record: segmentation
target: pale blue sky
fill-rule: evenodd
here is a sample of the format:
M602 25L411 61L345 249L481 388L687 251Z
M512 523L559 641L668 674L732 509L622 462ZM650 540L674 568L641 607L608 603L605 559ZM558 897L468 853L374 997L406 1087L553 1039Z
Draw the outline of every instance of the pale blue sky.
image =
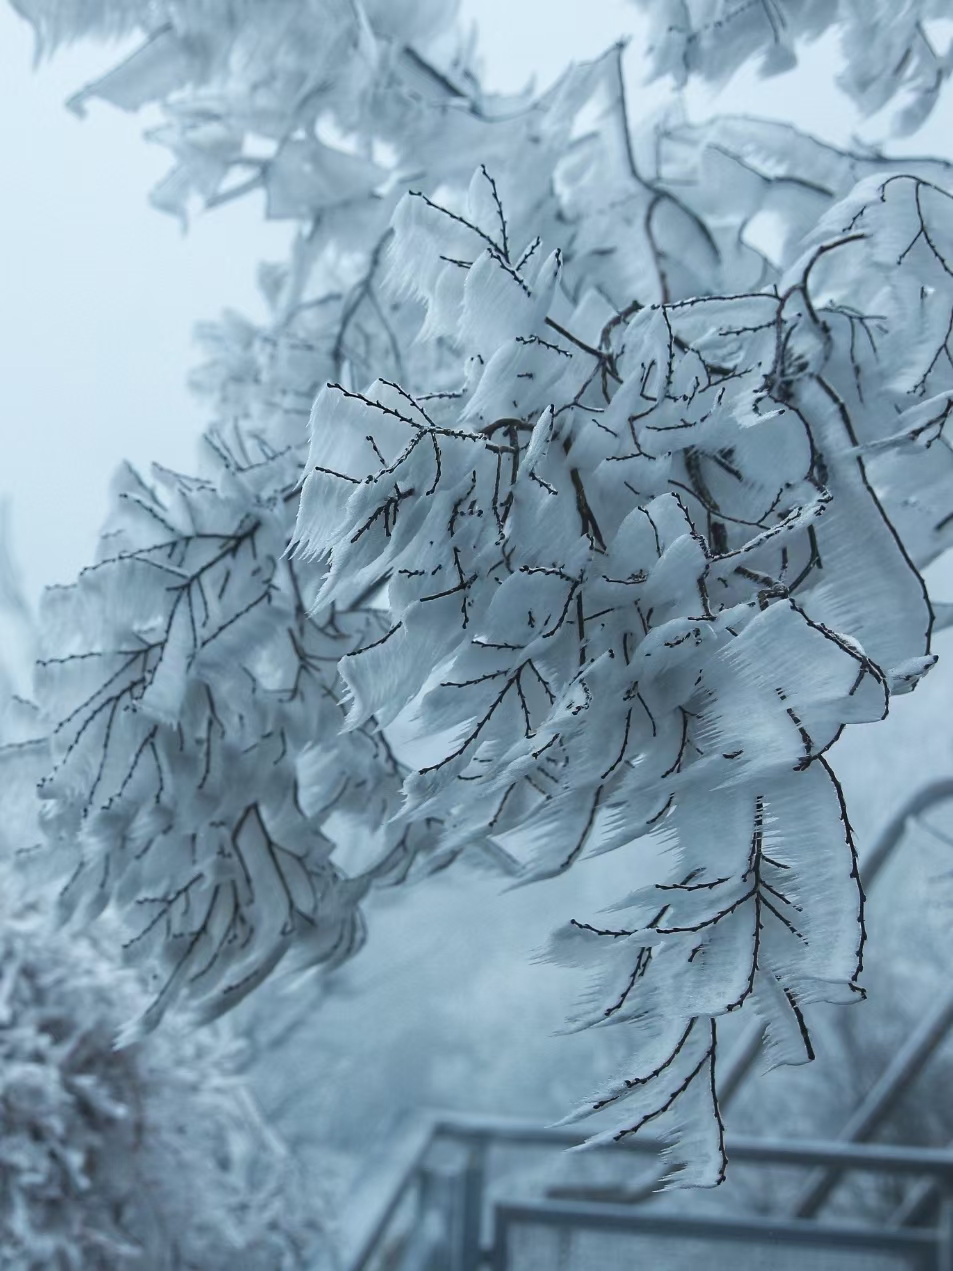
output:
M108 475L124 455L145 466L152 458L188 467L202 419L184 386L193 323L227 305L258 311L252 268L259 255L283 255L289 228L262 224L259 209L250 204L228 207L222 217L199 218L186 237L175 221L149 208L146 193L168 166L165 152L141 139L143 121L95 103L84 121L76 118L61 104L73 89L108 65L109 51L85 46L65 52L33 72L31 31L0 1L0 143L4 156L5 196L0 207L4 307L0 325L0 375L4 389L0 411L0 489L12 496L15 545L31 596L46 582L67 580L91 556L97 529L105 513Z

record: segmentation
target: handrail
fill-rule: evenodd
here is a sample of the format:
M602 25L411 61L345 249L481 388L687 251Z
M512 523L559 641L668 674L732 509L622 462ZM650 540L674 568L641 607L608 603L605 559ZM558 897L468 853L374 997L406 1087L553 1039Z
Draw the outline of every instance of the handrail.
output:
M360 1242L357 1252L345 1263L349 1271L365 1271L393 1217L417 1177L432 1147L441 1140L454 1140L487 1147L492 1145L547 1146L566 1149L583 1145L588 1135L572 1126L547 1126L514 1118L473 1116L429 1110L420 1114L418 1131L407 1163ZM916 1147L810 1139L785 1141L779 1139L729 1135L725 1144L729 1158L739 1163L787 1166L823 1167L829 1169L924 1176L953 1188L953 1149ZM634 1215L641 1212L628 1205L581 1202L575 1204L527 1201L525 1205L537 1205L588 1216L594 1222L598 1214ZM647 1155L658 1154L665 1146L662 1140L636 1137L617 1144L601 1144L590 1149L601 1152L622 1150ZM763 1221L775 1231L801 1231L813 1226L809 1221L780 1217ZM506 1212L526 1206L506 1203ZM824 1233L832 1229L825 1223Z
M892 1144L839 1142L835 1140L803 1139L787 1140L728 1134L725 1147L730 1158L738 1162L784 1165L827 1165L866 1172L930 1174L953 1179L953 1149L897 1146ZM538 1146L576 1147L584 1144L589 1135L570 1126L552 1126L502 1117L485 1118L454 1114L442 1115L431 1113L434 1136ZM664 1140L634 1137L630 1140L594 1146L591 1151L629 1150L646 1154L660 1152L665 1146Z
M807 1248L813 1247L834 1248L881 1253L914 1254L920 1261L937 1247L937 1233L930 1230L866 1227L855 1224L821 1224L808 1220L755 1216L736 1218L649 1213L621 1205L533 1201L515 1203L505 1202L495 1206L494 1245L487 1253L489 1265L497 1271L505 1271L508 1231L511 1226L528 1225L662 1236L675 1240L704 1240L709 1248L713 1241L740 1241Z

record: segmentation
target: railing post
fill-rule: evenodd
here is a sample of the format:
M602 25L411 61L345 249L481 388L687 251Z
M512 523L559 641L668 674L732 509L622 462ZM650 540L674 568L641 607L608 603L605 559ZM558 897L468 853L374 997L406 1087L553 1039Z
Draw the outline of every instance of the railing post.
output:
M420 1166L418 1173L418 1200L416 1221L398 1264L398 1271L479 1271L484 1177L485 1146L481 1143L438 1142L429 1159Z
M397 1266L397 1271L458 1271L450 1261L451 1236L454 1184L456 1180L452 1172L425 1162L419 1169L416 1219Z
M940 1209L937 1243L936 1271L953 1271L953 1198L948 1190L945 1189Z
M481 1240L487 1147L485 1140L481 1139L470 1142L464 1171L461 1204L460 1239L460 1271L479 1271L481 1260Z

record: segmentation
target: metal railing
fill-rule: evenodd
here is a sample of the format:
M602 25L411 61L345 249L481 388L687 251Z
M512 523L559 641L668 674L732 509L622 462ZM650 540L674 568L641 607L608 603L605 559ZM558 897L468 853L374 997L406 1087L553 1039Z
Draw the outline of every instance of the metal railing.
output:
M570 1201L526 1194L517 1180L506 1185L515 1194L501 1195L490 1168L492 1151L502 1149L549 1149L552 1154L581 1143L585 1137L568 1128L546 1128L513 1121L431 1115L422 1122L414 1150L347 1262L348 1271L517 1271L525 1267L590 1271L590 1267L676 1267L679 1249L703 1248L707 1268L800 1266L798 1251L812 1250L811 1267L911 1268L920 1271L953 1271L953 1151L858 1143L729 1138L728 1149L733 1165L753 1165L911 1177L932 1183L940 1196L939 1219L932 1227L874 1226L802 1218L687 1213L633 1205ZM648 1138L598 1151L639 1153L652 1166L663 1145ZM594 1237L602 1241L602 1253L573 1256L572 1245Z

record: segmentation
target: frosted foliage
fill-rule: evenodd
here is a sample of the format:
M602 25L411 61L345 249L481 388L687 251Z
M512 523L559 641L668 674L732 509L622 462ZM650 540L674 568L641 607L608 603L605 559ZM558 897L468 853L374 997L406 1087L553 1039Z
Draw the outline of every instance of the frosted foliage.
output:
M234 314L201 329L208 360L193 379L213 410L199 475L120 473L97 561L70 587L47 592L35 688L53 759L40 787L46 861L63 872L63 904L91 916L106 908L153 985L153 1001L129 1035L153 1026L176 998L205 1018L228 1008L283 964L336 964L360 947L366 890L468 859L533 881L569 870L582 856L617 850L640 879L661 859L650 886L618 898L617 915L561 914L550 954L591 976L575 1025L624 1024L634 1052L626 1073L579 1109L617 1138L650 1123L672 1141L671 1172L684 1185L723 1178L722 1124L715 1099L719 1020L743 1008L764 1020L774 1062L809 1060L812 1003L861 997L864 907L848 816L826 753L848 723L878 719L930 669L933 614L919 571L950 545L953 276L948 165L836 151L784 125L729 118L690 125L675 108L630 126L618 49L568 72L539 99L484 96L442 7L282 4L168 7L160 30L202 52L202 69L169 79L136 56L92 87L113 102L161 101L179 165L160 199L173 210L263 186L269 211L302 222L289 262L260 273L273 317L260 329ZM779 251L770 259L748 239L762 212L779 225Z
M391 375L454 393L457 365L439 339L415 342L423 274L394 301L384 285L398 258L388 251L392 236L415 234L407 207L433 212L423 191L397 209L393 228L378 224L369 253L336 261L332 248L303 243L276 284L274 328L259 332L235 316L203 333L213 358L196 376L197 385L211 395L218 420L205 441L203 473L189 478L157 468L149 483L127 469L114 482L114 508L95 562L72 587L48 589L42 617L45 645L34 688L50 718L54 769L40 785L46 828L67 874L62 904L94 913L113 900L125 916L125 953L151 970L156 1000L138 1028L151 1027L173 999L184 993L205 1017L228 1007L254 987L291 951L293 962L337 962L359 946L364 931L357 906L372 879L399 880L421 854L440 863L459 850L446 838L434 859L436 821L395 821L405 770L375 725L339 737L345 710L336 666L342 654L374 642L389 629L370 589L355 578L346 598L312 609L322 570L285 557L297 504L296 484L305 456L305 405L328 377L357 377L385 367ZM466 117L465 145L450 150L451 163L427 184L470 194L493 217L502 194L483 169L459 171L482 148L499 160L516 152L525 181L511 193L515 216L555 233L572 216L565 260L581 278L610 273L581 228L589 210L581 180L612 171L626 144L617 54L571 74L540 102L501 123ZM649 294L689 293L702 282L702 265L689 272L662 226L649 232L657 265ZM651 204L669 197L629 174L617 230L629 234ZM570 166L563 157L577 119L595 106L610 125L574 147ZM450 306L462 269L449 265L442 275L443 303ZM684 217L706 251L704 222L685 205ZM566 188L554 193L554 170Z
M759 58L762 74L769 75L789 70L797 62L798 44L816 39L831 28L837 30L845 62L838 82L866 114L872 114L899 97L906 102L893 118L895 132L912 133L931 112L953 67L953 45L941 50L929 30L930 19L950 18L947 0L674 0L633 0L650 17L649 54L655 76L670 75L681 86L694 74L720 84L753 57Z
M157 8L147 0L77 0L49 0L45 3L34 0L11 0L12 7L33 25L36 37L37 54L48 53L59 45L84 37L115 38L127 35L139 26L150 22L157 12Z
M126 955L150 964L157 996L138 1028L151 1027L174 996L185 988L207 1017L240 999L294 946L298 962L339 961L359 944L363 929L356 907L371 874L397 864L415 833L380 828L398 785L397 766L386 744L365 730L337 742L343 715L330 688L340 651L374 638L381 628L376 613L352 606L347 615L309 613L309 572L282 558L287 536L283 508L294 495L287 455L233 456L221 438L208 437L209 476L186 479L158 468L151 486L126 469L114 484L115 513L103 536L100 558L72 587L47 590L41 617L48 653L36 667L39 702L55 704L58 718L51 735L54 766L38 788L47 805L46 832L72 863L60 902L98 910L113 896L127 917ZM332 811L349 832L377 836L377 850L364 878L346 879L330 857L334 843L321 830Z
M215 202L264 186L270 216L301 215L303 205L317 204L328 210L365 203L389 175L372 156L371 135L383 141L420 113L420 97L445 93L449 83L407 46L413 41L425 44L445 28L455 7L451 0L360 5L348 0L272 0L266 7L251 0L129 0L125 3L65 3L61 0L18 0L18 8L33 22L41 48L89 32L142 31L144 42L128 57L77 93L69 104L80 113L92 97L129 110L161 102L167 120L151 137L171 149L176 164L152 195L159 207L184 215L191 195Z
M148 1266L151 1271L222 1271L237 1266L268 1271L302 1266L317 1233L308 1220L291 1163L264 1127L241 1084L228 1074L229 1054L209 1033L188 1036L170 1028L147 1049L114 1050L113 1032L138 995L133 977L118 972L81 939L52 936L33 917L4 915L0 992L0 1266L14 1271L120 1269Z
M936 271L949 195L915 178L870 179L829 212L777 288L733 297L632 306L621 316L586 293L573 307L558 290L561 259L515 241L490 175L478 172L464 214L410 195L396 213L391 275L441 311L461 356L461 388L455 396L412 395L388 380L356 392L331 383L314 404L309 469L299 509L299 550L332 562L317 603L386 577L390 625L384 638L342 660L351 728L402 717L419 741L442 746L407 781L400 823L438 817L455 848L490 838L515 855L528 879L565 871L586 851L633 850L646 834L664 848L670 876L621 902L626 918L610 925L575 920L554 938L553 957L601 968L579 1024L629 1019L639 1022L639 1066L593 1106L620 1106L611 1137L631 1133L675 1104L708 1103L706 1151L700 1130L681 1139L682 1181L715 1182L722 1167L719 1120L713 1101L717 1017L751 1003L765 1017L778 1059L812 1057L802 1009L812 1001L857 993L863 937L862 900L847 815L824 754L847 723L883 717L890 693L906 691L929 666L930 608L909 552L928 560L947 540L911 517L908 549L886 515L892 499L888 466L877 495L869 471L896 447L916 467L923 506L950 475L926 450L949 416L949 372L934 344L905 349L882 318L861 353L856 334L889 282L899 324L935 324L940 352L953 314L953 292L937 284L933 317L922 314L924 282ZM439 271L419 266L426 239Z

